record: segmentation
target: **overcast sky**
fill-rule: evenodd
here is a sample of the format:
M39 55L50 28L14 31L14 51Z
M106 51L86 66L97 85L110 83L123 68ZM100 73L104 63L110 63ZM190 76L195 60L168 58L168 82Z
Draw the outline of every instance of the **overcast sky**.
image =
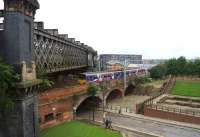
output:
M58 28L60 33L65 33L69 34L69 37L73 37L97 50L99 54L108 53L142 54L144 58L167 58L178 57L182 55L188 58L200 57L200 0L55 0L38 0L41 6L36 15L36 21L45 21L45 28ZM2 8L3 0L0 0L0 7Z

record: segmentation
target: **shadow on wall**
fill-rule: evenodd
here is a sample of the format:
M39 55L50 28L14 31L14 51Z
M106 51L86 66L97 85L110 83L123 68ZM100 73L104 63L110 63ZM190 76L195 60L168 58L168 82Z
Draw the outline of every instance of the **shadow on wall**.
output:
M116 89L112 91L111 91L109 95L107 96L106 101L107 102L109 102L115 99L120 98L123 96L122 93L123 95L122 91L121 91L117 89Z
M91 97L86 98L77 108L77 114L79 114L89 111L94 107L97 108L101 106L102 102L102 100L98 97L94 96L96 97L89 96Z
M125 96L130 95L135 93L136 86L131 84L132 85L129 85L126 89L124 94Z

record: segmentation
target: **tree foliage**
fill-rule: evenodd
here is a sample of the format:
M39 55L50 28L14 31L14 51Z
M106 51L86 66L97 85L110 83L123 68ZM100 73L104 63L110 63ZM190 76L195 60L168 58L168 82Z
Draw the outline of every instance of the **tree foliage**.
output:
M45 74L45 70L42 66L38 65L37 64L36 71L37 78L42 80L42 83L41 84L43 88L47 88L52 87L52 85L55 83L51 81L47 79L46 80Z
M154 79L160 79L164 77L166 73L166 68L164 64L160 64L158 65L153 67L150 71L150 77Z
M151 81L148 77L144 76L142 77L136 77L132 83L134 82L136 86L137 85L144 84L150 82Z
M96 84L92 83L89 83L88 88L87 86L87 91L89 95L94 96L96 95L99 90L99 88Z
M13 89L15 86L16 81L20 80L19 79L19 75L17 75L14 71L12 67L4 63L2 59L0 59L0 108L6 109L10 108L13 104L11 97L13 95L12 91L14 91Z
M97 85L93 83L89 83L88 87L87 88L87 93L93 97L95 96L100 89ZM93 120L94 122L95 115L94 117L95 113L95 108L96 104L95 106L96 103L93 99L91 103L92 108Z
M150 73L151 77L156 79L161 78L164 76L171 75L176 76L181 75L179 76L190 75L200 76L200 60L198 59L197 59L193 61L187 61L185 57L182 56L177 59L173 58L174 59L170 59L163 64L159 64L156 66L152 68L151 67Z

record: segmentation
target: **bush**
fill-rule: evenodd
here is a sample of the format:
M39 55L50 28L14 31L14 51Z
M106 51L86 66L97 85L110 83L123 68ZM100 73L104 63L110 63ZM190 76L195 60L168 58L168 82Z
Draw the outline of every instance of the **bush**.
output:
M37 78L42 80L42 81L41 85L43 89L45 88L49 88L53 86L54 82L47 79L46 80L45 74L45 70L42 66L38 65L36 67L36 72Z
M136 77L134 80L135 85L145 84L146 83L151 82L151 80L147 77Z
M150 73L150 77L154 79L161 79L165 76L166 72L166 69L164 65L162 64L156 66L152 68L151 67Z
M11 98L11 96L15 93L12 93L12 92L15 86L15 84L19 79L19 75L17 75L14 71L12 67L4 63L2 59L0 59L0 108L3 108L4 111L4 109L8 109L13 106L13 102Z
M93 83L89 83L88 88L87 86L87 91L89 95L95 96L99 90L100 89L97 85Z

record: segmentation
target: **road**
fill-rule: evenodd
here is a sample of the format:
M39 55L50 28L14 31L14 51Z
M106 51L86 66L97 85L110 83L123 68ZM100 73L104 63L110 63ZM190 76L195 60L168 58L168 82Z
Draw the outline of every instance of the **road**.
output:
M166 123L155 121L147 119L144 119L133 117L120 116L115 114L110 114L111 118L112 118L113 124L121 125L125 127L136 129L136 130L148 132L163 136L164 137L200 137L200 129L198 129L177 125Z

